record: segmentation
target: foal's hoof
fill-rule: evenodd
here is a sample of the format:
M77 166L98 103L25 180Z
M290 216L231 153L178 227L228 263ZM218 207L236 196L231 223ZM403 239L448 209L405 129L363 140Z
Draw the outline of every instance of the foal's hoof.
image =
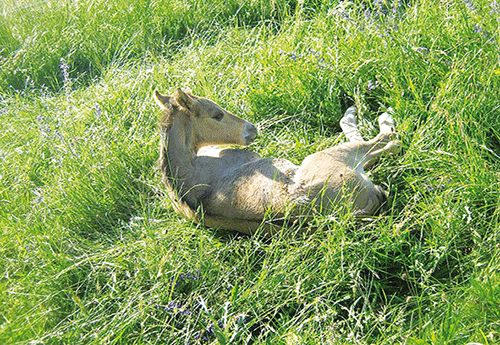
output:
M344 130L344 128L348 129L357 128L357 108L354 106L350 106L352 107L348 108L343 117L340 121L341 128Z
M398 139L390 141L385 147L384 150L390 154L388 155L397 155L402 151L401 144L400 140L396 140Z
M340 121L340 125L342 129L348 140L352 142L355 141L364 141L359 132L357 124L357 109L355 106L351 106L351 107L347 109L346 113Z
M357 113L357 109L356 106L352 106L348 108L344 116L345 117L352 116L356 117Z
M395 129L394 120L391 114L394 114L394 110L390 107L388 110L379 116L378 121L381 133L395 133Z

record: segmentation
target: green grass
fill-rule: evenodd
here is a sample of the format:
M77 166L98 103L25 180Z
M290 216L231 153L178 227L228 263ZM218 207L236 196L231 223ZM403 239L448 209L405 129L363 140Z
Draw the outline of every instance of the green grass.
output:
M500 110L497 93L500 88L499 5L492 1L252 1L85 1L4 1L0 8L0 342L7 344L198 344L433 344L500 343ZM156 164L159 142L156 124L160 114L150 95L155 88L171 93L177 87L190 87L195 94L206 96L261 127L260 138L250 147L264 156L280 156L298 163L307 155L343 141L338 123L346 108L356 102L361 112L362 133L368 137L376 135L376 116L391 105L404 148L398 157L384 157L370 175L390 192L391 208L385 215L362 222L343 215L314 218L315 233L305 236L280 235L270 240L199 227L176 215L164 194Z

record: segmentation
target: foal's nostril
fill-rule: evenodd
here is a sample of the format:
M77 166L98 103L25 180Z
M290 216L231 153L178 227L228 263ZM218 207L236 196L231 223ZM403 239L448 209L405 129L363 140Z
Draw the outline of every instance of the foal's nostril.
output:
M252 142L257 137L258 133L257 128L252 124L248 122L246 125L245 134L244 136L247 143L248 144Z

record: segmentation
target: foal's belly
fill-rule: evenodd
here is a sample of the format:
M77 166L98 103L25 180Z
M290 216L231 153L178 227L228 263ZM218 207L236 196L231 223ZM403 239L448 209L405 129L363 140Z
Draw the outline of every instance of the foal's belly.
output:
M355 213L371 213L372 206L367 205L378 191L362 170L358 171L349 167L341 161L333 160L318 162L307 162L299 167L284 159L278 159L266 158L247 163L225 172L213 187L210 199L205 208L209 214L219 215L231 218L260 221L266 217L281 217L290 211L294 214L307 212L312 209L327 213L336 208L349 208Z
M206 208L208 212L233 218L252 220L262 220L270 211L274 214L282 214L289 201L288 187L293 184L293 178L298 167L285 159L265 158L258 160L249 162L233 169L226 171L221 176L213 187L209 204Z

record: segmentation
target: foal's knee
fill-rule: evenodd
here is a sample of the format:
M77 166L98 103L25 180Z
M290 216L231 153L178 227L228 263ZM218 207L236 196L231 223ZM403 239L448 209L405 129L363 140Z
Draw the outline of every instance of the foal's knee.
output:
M361 194L356 203L358 208L354 212L354 216L371 216L376 215L384 210L387 205L387 195L385 191L378 185L374 185L373 187Z

